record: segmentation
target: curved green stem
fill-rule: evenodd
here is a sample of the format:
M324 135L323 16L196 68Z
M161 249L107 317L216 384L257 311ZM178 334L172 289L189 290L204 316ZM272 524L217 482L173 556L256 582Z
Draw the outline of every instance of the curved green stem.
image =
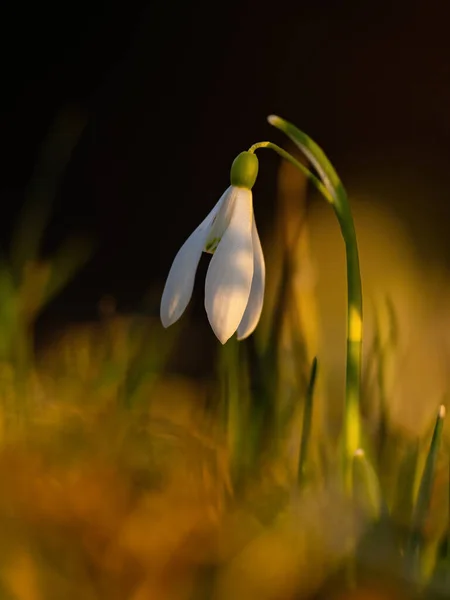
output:
M299 169L302 173L331 204L332 202L332 198L327 189L319 179L314 174L310 172L308 168L282 148L268 141L264 141L255 144L250 147L248 151L250 153L254 153L258 149L263 148L271 149L278 153L282 157Z
M286 134L304 154L312 164L321 178L321 187L315 184L332 206L338 220L346 249L347 275L348 295L346 381L343 440L344 444L344 470L347 483L351 483L351 466L355 452L361 447L360 399L362 352L362 290L358 249L355 229L347 194L335 170L319 146L305 134L288 122L277 116L269 116L268 122ZM286 158L277 149L272 148ZM326 193L322 190L324 186ZM302 164L302 173L304 168Z

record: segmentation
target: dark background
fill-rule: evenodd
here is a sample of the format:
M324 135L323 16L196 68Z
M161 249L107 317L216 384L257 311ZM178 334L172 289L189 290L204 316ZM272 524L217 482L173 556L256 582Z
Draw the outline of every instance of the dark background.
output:
M352 182L361 172L369 173L369 182L408 221L422 251L450 264L450 239L446 232L450 216L450 188L447 178L450 162L450 49L447 1L296 0L266 3L250 0L208 3L100 2L51 4L45 1L31 4L14 3L0 10L2 71L0 131L1 165L1 243L6 247L41 145L56 113L68 104L78 108L88 121L54 203L43 252L51 252L69 231L88 231L100 242L94 258L42 315L39 328L44 329L61 320L93 319L101 295L113 294L121 311L136 311L150 286L159 291L178 247L209 210L228 184L229 167L236 154L262 138L281 143L281 136L267 125L265 116L274 112L296 123L324 147L345 181ZM271 225L277 158L266 152L257 185L258 203L255 208L262 233ZM156 299L148 304L150 312L159 313Z

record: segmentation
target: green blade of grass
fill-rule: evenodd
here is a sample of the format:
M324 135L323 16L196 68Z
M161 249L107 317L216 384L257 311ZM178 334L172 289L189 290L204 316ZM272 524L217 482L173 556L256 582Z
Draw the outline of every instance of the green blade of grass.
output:
M441 405L439 410L434 429L432 438L420 484L418 494L414 508L411 532L405 554L405 563L408 575L413 576L417 574L420 566L420 559L423 543L423 530L427 516L432 494L436 468L436 464L442 436L443 424L446 412L444 405Z
M248 465L247 461L251 460L247 448L251 445L252 429L256 425L247 419L247 402L243 392L242 355L239 343L234 339L220 348L219 375L221 381L224 428L230 460L231 475L234 489L238 488Z
M432 577L426 590L426 596L437 600L443 600L449 596L450 584L450 478L447 487L447 498L448 506L447 527L438 546L436 557L436 562L434 566ZM450 467L450 462L447 465ZM450 468L449 469L450 476Z
M298 480L299 486L304 485L305 479L305 474L311 435L311 430L313 407L314 393L317 374L317 358L314 357L311 368L309 382L305 399L305 403L303 415L302 434L301 439L299 460L298 467Z

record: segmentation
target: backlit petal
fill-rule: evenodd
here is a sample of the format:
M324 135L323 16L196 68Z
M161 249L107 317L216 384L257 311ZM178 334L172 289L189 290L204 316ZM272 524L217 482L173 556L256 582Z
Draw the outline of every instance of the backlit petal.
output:
M259 321L263 306L265 283L265 262L260 240L255 221L253 218L252 236L254 259L254 270L249 300L242 319L237 330L237 339L242 340L249 336L255 329Z
M220 341L224 343L233 335L242 319L249 297L253 275L253 256L252 227L253 217L252 194L250 190L242 188L235 188L238 192L236 196L234 206L229 225L222 238L213 256L206 276L205 295L205 307L212 329Z
M228 189L222 196L212 210L204 220L195 230L185 242L178 252L173 262L167 278L161 301L160 310L160 315L161 321L164 327L168 327L178 320L183 313L191 298L197 269L199 261L213 222L228 192Z
M240 189L233 186L230 186L222 196L220 209L216 214L214 221L211 225L206 243L204 249L205 252L213 254L215 251L224 233L228 227L230 222L232 213L234 209L234 203Z

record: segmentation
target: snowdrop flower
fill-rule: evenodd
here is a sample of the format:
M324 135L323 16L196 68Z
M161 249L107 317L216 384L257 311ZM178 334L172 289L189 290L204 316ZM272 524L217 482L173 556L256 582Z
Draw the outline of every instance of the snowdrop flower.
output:
M216 336L223 345L237 330L237 338L241 340L249 336L256 328L262 310L265 280L265 263L253 211L252 189L258 173L258 160L253 153L243 152L234 161L231 170L231 184L205 219L188 238L176 255L167 278L161 301L160 314L163 326L168 327L180 318L191 298L197 269L202 252L213 254L207 273L205 288L205 307L210 324Z

